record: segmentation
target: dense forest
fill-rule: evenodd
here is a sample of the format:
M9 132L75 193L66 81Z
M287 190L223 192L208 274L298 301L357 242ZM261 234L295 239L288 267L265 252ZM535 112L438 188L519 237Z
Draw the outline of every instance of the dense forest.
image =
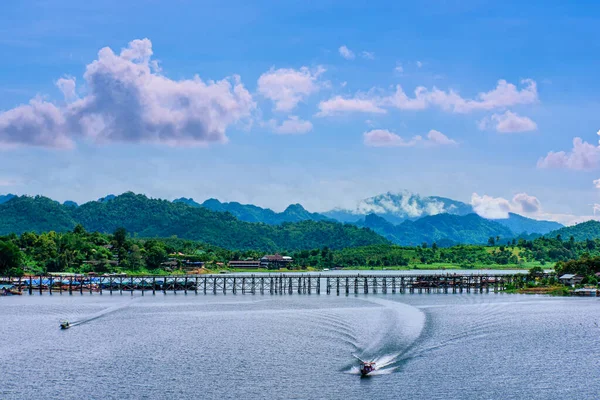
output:
M388 241L371 230L329 221L305 221L275 225L243 222L229 213L215 212L205 208L192 207L185 204L149 198L131 193L126 193L106 200L90 202L77 207L61 204L45 197L16 197L0 205L0 235L13 233L20 234L26 232L68 232L79 224L89 231L112 233L119 227L123 227L134 236L145 237L177 237L194 240L229 249L275 251L307 249L325 246L335 249L347 247L389 243Z
M126 229L119 227L111 234L87 231L83 225L78 225L66 232L51 231L43 233L27 232L0 237L0 274L10 274L60 272L137 272L142 273L162 271L166 268L177 269L183 266L185 262L204 262L207 268L224 268L229 260L258 259L268 253L264 250L232 250L201 242L172 237L168 238L143 238L130 235ZM571 236L567 241L558 236L554 238L521 239L498 245L499 237L490 237L487 245L461 245L445 248L425 243L419 246L407 247L382 243L373 245L333 249L327 246L316 246L312 249L292 250L281 254L293 256L294 262L292 267L300 269L313 268L384 267L401 266L411 268L421 268L434 264L436 268L456 266L463 268L491 268L500 266L529 267L533 264L551 267L558 262L556 269L561 272L590 273L598 270L600 263L600 239L577 241Z

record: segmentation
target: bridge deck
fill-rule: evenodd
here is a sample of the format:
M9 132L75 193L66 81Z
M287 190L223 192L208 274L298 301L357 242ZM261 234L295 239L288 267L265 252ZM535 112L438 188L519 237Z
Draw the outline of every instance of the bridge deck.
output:
M507 286L522 287L527 281L527 274L452 274L361 274L354 275L298 273L294 274L256 274L182 275L160 276L40 276L36 277L0 278L0 282L12 283L19 292L36 293L98 293L149 292L153 294L176 292L210 294L310 294L346 294L431 293L496 292L504 290Z

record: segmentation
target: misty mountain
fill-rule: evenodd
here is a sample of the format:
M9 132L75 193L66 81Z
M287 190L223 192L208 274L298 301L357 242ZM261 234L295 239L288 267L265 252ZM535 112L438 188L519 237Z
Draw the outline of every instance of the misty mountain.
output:
M322 214L341 222L354 223L360 226L365 226L365 218L371 214L377 215L393 225L401 224L406 221L416 221L426 217L445 214L449 215L464 216L475 213L472 206L465 203L447 198L436 196L425 197L405 191L397 193L390 192L360 201L354 209L335 209ZM559 223L551 221L540 221L509 212L508 218L490 220L510 229L512 236L527 234L545 234L563 226ZM443 217L440 221L446 221ZM467 225L464 229L470 229Z
M434 196L427 197L405 191L396 193L390 192L369 198L360 201L355 208L349 209L334 209L322 214L343 222L349 222L353 223L363 219L367 214L375 214L394 224L398 224L406 220L415 220L422 217L441 214L465 215L473 212L472 207L466 203L442 197Z

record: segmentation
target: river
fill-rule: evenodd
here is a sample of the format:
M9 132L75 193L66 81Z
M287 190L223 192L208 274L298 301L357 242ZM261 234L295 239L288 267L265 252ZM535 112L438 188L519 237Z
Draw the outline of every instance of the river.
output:
M600 390L600 299L591 298L556 298L540 296L499 294L403 294L343 296L327 295L200 295L190 294L125 295L65 294L0 297L0 353L4 361L0 373L0 398L121 399L125 398L148 399L180 398L185 399L338 399L361 398L392 399L596 399ZM360 378L356 357L376 362L379 368L372 377ZM71 320L72 329L59 330L60 319Z

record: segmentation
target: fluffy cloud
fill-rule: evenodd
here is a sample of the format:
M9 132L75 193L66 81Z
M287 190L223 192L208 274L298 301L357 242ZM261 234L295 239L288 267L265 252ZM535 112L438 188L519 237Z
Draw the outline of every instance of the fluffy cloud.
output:
M509 217L509 213L516 213L525 215L530 218L555 221L565 225L572 225L594 219L595 220L599 219L596 215L596 211L600 210L600 205L594 204L594 211L593 215L579 215L555 213L550 213L543 210L539 200L536 197L523 193L516 194L511 201L501 197L494 197L486 195L480 196L474 192L471 199L471 204L475 212L484 218L495 219L505 219Z
M338 49L340 55L344 58L348 60L354 59L355 57L355 55L347 46L343 45Z
M411 140L407 141L398 135L391 132L387 130L381 129L367 131L363 134L364 140L364 144L371 147L410 147L415 145L421 140L422 140L421 136L414 136Z
M318 106L320 111L316 115L320 117L331 116L346 113L352 113L356 112L367 113L383 114L387 112L386 110L378 106L376 101L367 97L344 98L339 95L328 100L321 101Z
M525 193L519 193L515 195L511 201L501 197L494 197L486 195L480 196L476 193L472 193L471 204L475 212L482 217L492 219L504 219L508 218L510 212L533 215L541 213L541 205L538 199Z
M418 68L421 68L423 65L424 64L420 61L416 61L416 64Z
M428 133L426 143L432 145L457 145L456 141L449 138L447 136L440 132L436 130L430 130Z
M67 136L67 124L63 111L53 104L45 101L38 97L31 100L28 104L19 106L10 110L0 113L0 148L9 148L28 145L51 148L73 148L73 141Z
M596 188L600 189L600 179L597 179L593 181L593 183L595 187Z
M282 68L277 70L273 69L261 75L258 80L258 92L263 96L271 100L275 103L274 110L279 111L288 112L294 109L298 104L312 94L318 92L322 86L318 80L319 76L326 71L323 67L318 67L312 71L307 67L301 67L299 70Z
M77 98L76 89L76 79L73 77L64 77L66 78L61 78L57 80L56 85L63 94L65 101L69 102Z
M532 131L537 129L537 124L528 117L522 117L517 114L507 110L504 114L493 114L490 118L486 118L481 121L479 125L480 129L487 129L490 125L494 125L495 131L503 133L510 133Z
M394 71L400 74L402 74L404 71L404 69L401 63L397 63L396 68L395 66Z
M98 59L87 66L84 76L87 95L70 103L64 108L36 99L25 105L0 114L0 144L23 144L52 147L69 147L73 145L69 137L86 136L98 142L131 142L160 143L172 145L202 145L227 142L225 131L231 125L250 116L255 106L252 97L237 76L217 81L204 82L197 75L192 79L175 81L161 75L156 63L152 61L152 42L148 39L133 41L117 55L108 47L99 50ZM75 97L75 80L63 78L56 83L68 100Z
M433 106L438 106L444 110L456 113L467 113L478 110L489 110L523 104L529 104L537 102L538 98L537 93L537 86L535 81L527 79L520 82L525 86L519 90L515 85L503 80L499 80L495 89L488 92L483 92L478 94L475 99L467 99L463 98L456 92L452 90L446 91L440 90L435 87L430 90L424 87L417 87L412 98L408 97L400 85L397 85L395 93L387 99L390 105L400 109L423 109Z
M427 135L426 139L419 135L414 136L410 140L406 140L400 136L385 129L377 129L366 132L363 134L364 144L371 147L412 147L418 144L423 144L427 146L446 145L456 145L457 143L439 131L431 130Z
M556 152L550 151L547 156L538 160L537 166L540 168L563 168L577 170L590 170L598 167L600 163L600 147L586 142L576 136L573 140L573 149L569 152L562 151ZM598 133L600 136L600 131Z
M281 125L277 125L276 120L271 120L269 123L275 133L282 134L301 134L309 132L313 129L313 125L310 121L306 121L301 119L297 116L289 116L289 118L281 123Z
M532 80L527 79L520 82L525 86L519 90L515 85L503 80L498 81L496 88L490 91L479 93L475 99L465 99L453 90L445 91L436 88L430 89L421 86L416 88L413 96L408 96L401 85L397 85L394 93L386 96L379 96L375 94L381 92L375 88L369 91L367 96L360 93L353 98L345 99L346 103L358 100L363 104L368 102L372 108L382 109L385 107L403 110L424 110L436 106L447 112L462 113L467 113L479 110L490 110L503 108L520 104L530 104L538 101L536 82ZM344 106L345 104L339 103L339 109L335 109L335 100L341 98L337 96L320 104L329 104L329 113L353 112L363 110ZM509 123L515 118L505 120L509 115L496 117L503 120L498 122L502 129L512 129L516 124ZM402 71L400 64L395 70Z

